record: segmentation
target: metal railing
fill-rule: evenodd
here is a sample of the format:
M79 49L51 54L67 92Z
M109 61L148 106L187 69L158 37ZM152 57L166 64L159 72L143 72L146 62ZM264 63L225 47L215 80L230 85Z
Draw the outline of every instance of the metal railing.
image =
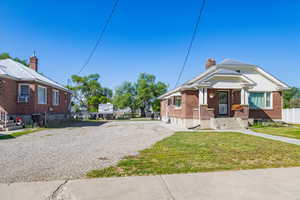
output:
M5 127L6 127L8 120L8 116L6 112L0 111L0 121L4 122Z

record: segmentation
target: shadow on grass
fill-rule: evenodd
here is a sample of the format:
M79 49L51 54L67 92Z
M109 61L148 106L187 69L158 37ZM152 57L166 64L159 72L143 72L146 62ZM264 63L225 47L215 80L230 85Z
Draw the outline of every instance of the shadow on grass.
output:
M12 135L0 134L0 140L12 139L16 138L16 137Z

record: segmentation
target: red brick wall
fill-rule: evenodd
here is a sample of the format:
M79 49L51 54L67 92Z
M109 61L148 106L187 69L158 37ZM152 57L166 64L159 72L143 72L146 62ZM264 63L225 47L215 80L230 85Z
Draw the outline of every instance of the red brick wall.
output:
M38 104L38 97L37 92L36 93L35 98L35 107L34 109L36 113L44 112L55 113L64 113L68 112L68 107L70 99L68 93L65 92L65 91L50 87L45 85L40 84L36 85L38 84L35 85L35 89L36 91L38 90L38 85L42 86L47 88L47 104ZM59 92L60 99L59 100L59 105L53 105L52 99L53 89L58 90ZM52 109L50 112L50 108Z
M165 117L166 115L167 104L167 100L166 99L162 99L164 100L161 100L160 105L160 113L161 117Z
M9 79L4 78L0 78L2 85L0 91L0 104L2 111L5 111L9 113L14 113L16 112L16 108L17 90L17 86L16 81Z
M15 112L8 112L11 114L20 114L24 115L33 113L35 112L34 108L35 108L36 88L34 83L32 82L15 82L16 86L16 92L14 92L15 97L11 100L13 101L14 99L16 110ZM22 84L20 83L29 84L30 86L30 93L29 102L27 103L19 103L17 102L18 90L18 84Z
M214 110L211 110L214 108L208 108L208 105L201 105L200 108L200 119L203 120L209 120L215 116L214 114Z
M183 115L182 117L186 119L193 119L194 117L194 109L198 109L199 101L199 92L197 91L183 91L182 94L182 107ZM199 118L198 116L197 118Z
M260 119L282 119L282 92L278 92L273 92L273 109L264 110L260 110L250 109L249 114L249 118Z
M240 110L233 111L233 115L234 117L244 119L244 120L249 119L249 106L247 105L242 105L242 109Z
M166 113L168 113L168 116L171 117L176 117L181 118L182 114L182 108L176 108L176 107L172 105L168 105L168 100L165 99L161 101L161 117L166 116Z
M193 109L198 109L198 91L183 91L182 94L182 101L181 108L176 108L176 107L172 105L168 105L168 100L162 100L161 103L161 116L166 116L166 112L168 112L168 116L171 117L182 118L189 119L193 119L195 116L199 116L198 115L194 113L197 112Z
M177 109L172 106L168 106L168 100L161 100L161 116L166 116L166 111L168 108L168 113L169 117L175 117L189 119L195 118L197 114L196 113L195 109L198 109L198 91L182 91L182 105L181 109ZM249 111L249 118L260 119L282 119L282 92L273 92L273 109L269 110L256 110L250 109L248 112L248 108L244 109L243 113L238 113L237 115L245 119ZM217 117L218 113L218 99L217 90L213 89L208 89L208 95L213 92L216 95L212 99L208 97L208 108L214 108L214 113ZM231 110L231 104L240 104L240 91L234 91L230 90L229 96L232 92L231 100L230 98L229 104L230 104L228 109ZM235 114L232 110L230 115L232 118ZM206 115L209 116L209 114Z
M0 108L4 109L8 114L16 114L25 115L35 113L47 112L50 113L68 113L68 107L70 100L70 95L63 90L59 90L60 96L60 104L57 106L52 105L52 87L41 84L30 82L18 82L14 80L8 79L0 79L5 81L5 87L0 89ZM28 103L17 103L18 91L18 84L25 83L30 85L30 98ZM43 105L38 104L37 88L39 84L47 88L47 104ZM54 111L49 111L51 107Z
M207 100L208 108L213 108L214 110L214 115L217 116L219 111L218 98L218 94L216 89L208 89L207 91L207 95L208 99ZM212 98L209 97L210 94L214 94L214 97Z

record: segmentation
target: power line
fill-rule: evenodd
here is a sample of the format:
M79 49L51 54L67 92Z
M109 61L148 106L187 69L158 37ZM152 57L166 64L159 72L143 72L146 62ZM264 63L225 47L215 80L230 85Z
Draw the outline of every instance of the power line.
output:
M202 0L202 4L200 10L199 15L197 19L196 25L195 25L191 40L188 47L187 53L184 60L182 67L175 85L175 89L177 87L181 78L183 72L187 63L189 57L193 44L196 37L196 33L197 33L200 22L205 5L206 1L207 0Z
M100 33L98 38L93 48L86 61L79 71L78 74L80 74L85 68L89 63L95 52L102 39L104 35L104 33L105 33L116 10L119 2L119 0L116 0L108 17L105 23L103 28Z

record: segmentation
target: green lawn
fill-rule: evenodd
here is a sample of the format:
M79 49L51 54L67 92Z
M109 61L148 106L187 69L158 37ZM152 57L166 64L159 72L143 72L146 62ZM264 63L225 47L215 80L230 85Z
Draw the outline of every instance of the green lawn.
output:
M87 177L104 177L121 176L144 175L171 174L178 173L204 172L213 171L263 168L282 167L300 166L300 146L290 144L258 137L238 133L228 132L224 133L218 132L178 132L173 135L157 143L150 148L142 151L136 156L129 156L120 161L117 165L102 169L89 171Z
M256 132L264 133L269 134L280 136L288 137L291 138L300 139L300 125L290 125L292 126L284 127L270 127L254 128L250 129Z
M34 129L29 128L31 129L26 129L21 131L15 132L11 134L6 135L0 135L0 140L7 139L11 139L24 135L33 133L39 131L46 129L44 128L32 128ZM1 131L0 133L1 134Z

